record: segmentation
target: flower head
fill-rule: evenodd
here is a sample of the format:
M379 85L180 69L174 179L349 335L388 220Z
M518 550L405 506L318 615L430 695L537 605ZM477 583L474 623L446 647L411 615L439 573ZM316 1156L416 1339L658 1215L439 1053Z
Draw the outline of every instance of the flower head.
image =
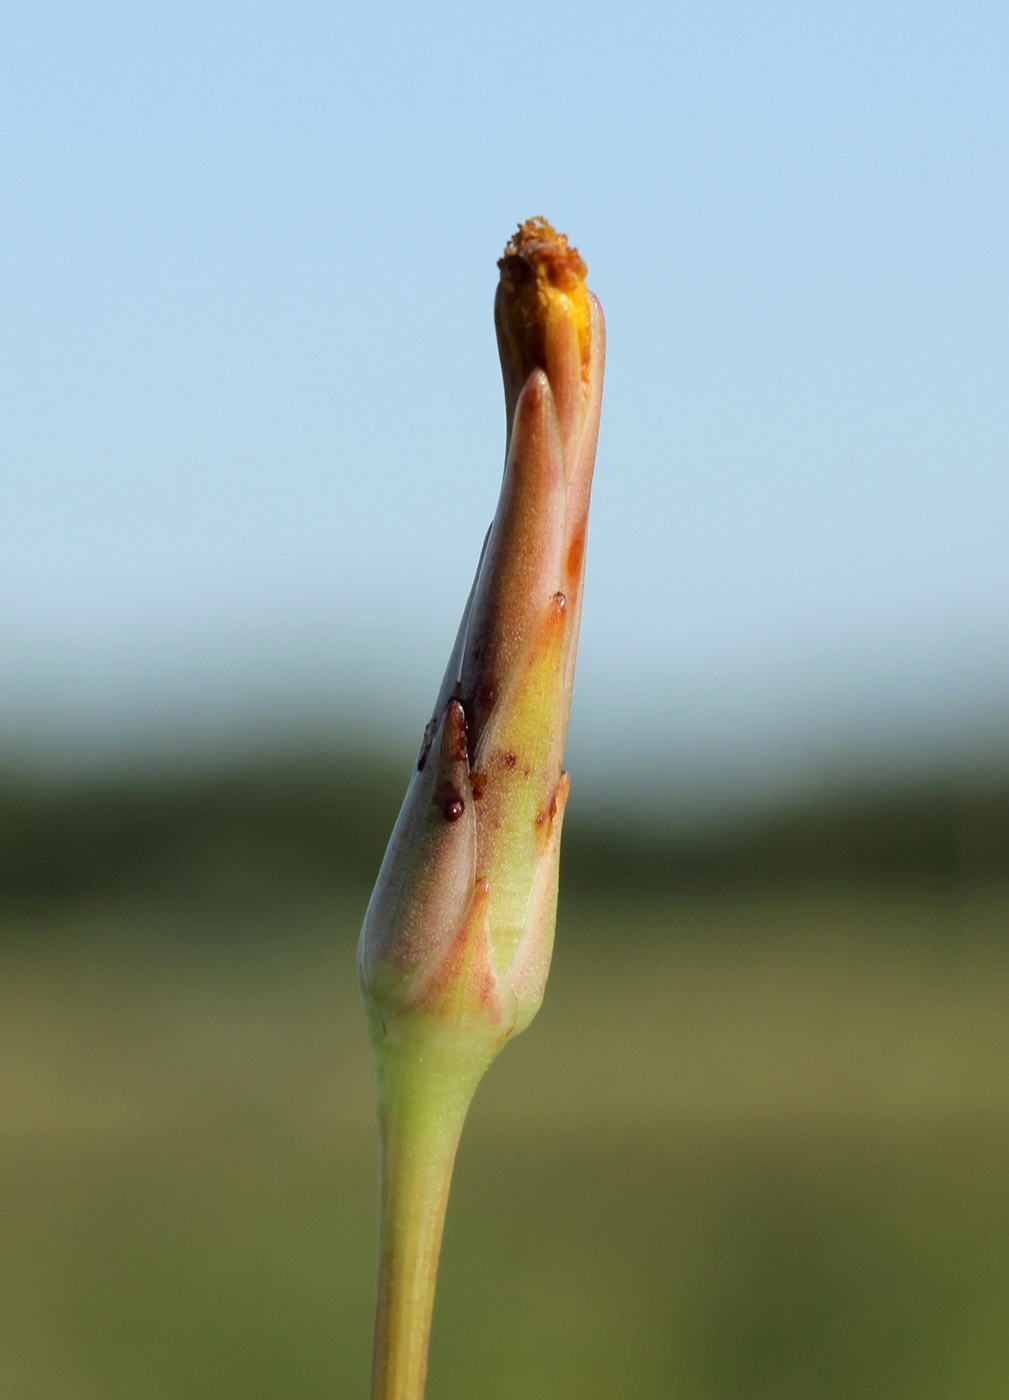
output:
M358 966L377 1044L418 1023L470 1038L492 1055L508 1036L528 1024L541 1002L554 938L560 833L570 783L562 765L579 627L588 510L602 390L604 327L600 306L585 284L586 266L574 248L543 219L524 223L505 248L494 309L509 425L502 489L452 655L362 928Z

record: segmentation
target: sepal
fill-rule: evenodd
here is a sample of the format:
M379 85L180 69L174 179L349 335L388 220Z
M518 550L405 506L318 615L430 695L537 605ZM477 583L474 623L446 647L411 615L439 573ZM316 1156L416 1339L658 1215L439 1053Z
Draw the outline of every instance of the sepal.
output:
M414 982L441 956L457 934L471 902L476 876L477 828L469 778L465 715L460 701L452 699L431 724L391 839L362 926L358 955L359 973L365 997L409 1003Z
M455 937L417 985L412 1001L414 1007L442 1023L474 1032L483 1031L496 1041L503 1042L516 1026L517 1004L513 989L498 977L492 950L489 925L490 887L487 879L477 879L469 909Z
M517 1034L528 1026L542 1003L553 951L558 892L560 841L564 815L570 790L570 777L562 771L549 815L550 829L531 893L522 934L503 980L514 995L517 1009L513 1033Z

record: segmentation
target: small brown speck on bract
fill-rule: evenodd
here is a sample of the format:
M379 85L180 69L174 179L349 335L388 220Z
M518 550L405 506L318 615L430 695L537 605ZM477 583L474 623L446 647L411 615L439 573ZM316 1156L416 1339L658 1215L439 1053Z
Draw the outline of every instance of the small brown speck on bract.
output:
M456 743L454 748L453 755L456 761L461 763L466 761L468 757L467 736L467 727L464 718L462 723L459 727L456 734Z
M504 754L504 762L506 767L513 768L517 765L517 757L515 753L509 751Z
M426 765L427 760L437 727L437 716L433 716L425 728L420 753L417 764L417 771L421 773Z

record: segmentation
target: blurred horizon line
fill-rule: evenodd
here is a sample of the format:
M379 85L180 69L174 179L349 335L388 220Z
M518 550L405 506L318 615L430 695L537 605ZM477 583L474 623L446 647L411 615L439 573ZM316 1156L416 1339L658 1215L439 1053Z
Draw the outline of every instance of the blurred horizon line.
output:
M983 714L908 715L898 707L832 717L819 711L779 716L775 725L751 716L750 726L702 733L688 723L677 729L673 705L662 722L632 696L623 715L612 718L613 736L600 740L601 714L581 718L576 704L565 765L573 774L577 792L622 814L639 807L664 812L670 819L720 819L822 794L869 791L943 780L979 785L1009 775L1009 705L991 704ZM192 697L169 715L135 709L37 711L31 716L0 716L0 776L32 782L160 778L357 756L377 760L387 771L407 773L428 715L421 709L408 721L404 706L352 703L281 704L229 695L201 705Z

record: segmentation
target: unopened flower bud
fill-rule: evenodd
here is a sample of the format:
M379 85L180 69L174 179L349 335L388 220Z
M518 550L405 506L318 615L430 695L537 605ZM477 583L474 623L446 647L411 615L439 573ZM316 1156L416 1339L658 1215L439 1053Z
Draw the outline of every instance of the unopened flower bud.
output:
M598 302L585 286L585 265L575 249L544 220L533 218L519 228L501 258L495 313L508 419L507 453L501 494L454 650L366 916L359 951L360 975L378 1046L404 1017L462 1030L485 1043L490 1054L531 1019L541 1002L554 937L560 833L570 781L561 769L577 646L590 490L600 410L605 330Z

